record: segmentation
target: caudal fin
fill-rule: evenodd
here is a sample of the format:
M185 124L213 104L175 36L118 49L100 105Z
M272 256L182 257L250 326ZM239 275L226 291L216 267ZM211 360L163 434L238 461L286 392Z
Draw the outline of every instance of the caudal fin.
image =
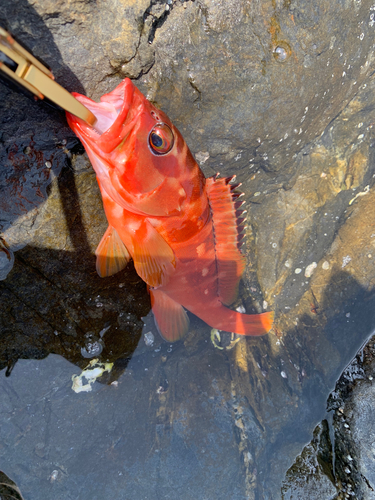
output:
M273 324L274 314L273 312L269 312L258 314L243 314L232 310L220 304L220 306L210 310L211 311L205 311L198 315L196 311L193 312L197 315L212 327L221 330L248 336L259 336L268 333L271 329Z

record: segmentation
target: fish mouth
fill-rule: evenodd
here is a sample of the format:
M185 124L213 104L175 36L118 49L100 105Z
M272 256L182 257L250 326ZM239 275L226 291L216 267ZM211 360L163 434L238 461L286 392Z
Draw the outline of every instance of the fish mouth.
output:
M130 79L126 78L111 92L102 96L99 103L92 100L85 96L73 92L73 96L94 114L97 120L93 126L89 125L73 115L67 113L68 123L73 130L81 139L85 143L90 145L94 143L98 149L105 153L109 153L115 149L119 144L123 142L134 126L137 116L130 116L133 105L135 87L133 83Z

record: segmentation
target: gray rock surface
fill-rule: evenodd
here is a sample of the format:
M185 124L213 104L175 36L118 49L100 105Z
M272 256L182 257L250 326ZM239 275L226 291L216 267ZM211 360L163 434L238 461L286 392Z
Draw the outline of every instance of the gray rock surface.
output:
M374 27L370 2L310 2L281 2L208 1L175 3L167 20L155 34L155 64L146 78L142 78L150 96L172 115L175 121L182 129L193 152L206 151L210 154L209 168L217 169L217 163L229 161L239 157L237 165L248 169L253 163L273 171L287 170L295 171L293 157L307 143L316 138L357 92L359 87L371 73L373 34ZM175 104L169 96L176 91L181 97Z
M353 408L352 413L346 412L352 422L348 423L352 430L352 438L356 446L358 464L357 466L361 476L361 485L364 493L363 500L373 500L375 497L375 467L374 463L375 445L375 426L374 419L375 397L375 391L371 382L366 384L361 384L352 396L352 400ZM347 459L349 470L352 466L350 457L348 454Z
M328 422L325 420L315 428L312 441L305 447L293 466L287 471L286 476L281 493L282 500L298 500L302 499L315 500L332 500L336 497L337 491L333 474L332 465L332 449L329 434Z
M0 86L0 215L1 257L7 278L0 281L0 365L12 376L0 379L0 466L31 499L64 498L114 498L175 498L177 490L181 498L279 499L285 474L324 417L327 398L342 371L375 327L375 308L373 292L375 247L374 138L375 79L372 75L374 12L371 1L261 2L230 1L64 2L3 1L0 5L0 22L50 65L59 83L97 99L128 75L151 100L164 109L181 130L207 177L219 171L224 175L236 173L245 195L249 223L245 250L248 263L235 307L242 306L248 311L276 310L275 331L269 337L231 342L228 336L216 349L211 342L209 328L193 317L190 335L172 348L160 339L149 316L141 337L142 321L150 306L145 288L131 266L119 275L104 281L96 276L93 252L106 227L95 180L80 143L68 128L62 113ZM89 354L114 364L113 370L80 399L70 388L71 373L87 367ZM323 434L317 433L304 457L306 467L316 468L319 477L312 478L308 495L318 495L319 483L330 496L334 487L312 454ZM291 498L299 491L289 474L283 492ZM5 249L14 253L15 261L12 271L4 254ZM73 364L50 356L41 362L50 353L58 353Z
M361 500L371 500L375 498L375 471L373 449L373 444L375 440L375 432L373 415L374 411L374 398L373 381L375 362L374 337L367 344L359 353L340 378L329 400L329 408L334 410L332 426L335 438L334 443L334 449L336 457L335 465L337 482L342 498L357 498Z
M372 337L344 370L328 400L328 418L315 428L313 440L303 450L287 473L282 490L282 499L303 498L320 498L331 498L335 500L353 498L360 500L371 500L375 498L375 488L374 443L375 439L374 418L374 378L375 360L374 337Z

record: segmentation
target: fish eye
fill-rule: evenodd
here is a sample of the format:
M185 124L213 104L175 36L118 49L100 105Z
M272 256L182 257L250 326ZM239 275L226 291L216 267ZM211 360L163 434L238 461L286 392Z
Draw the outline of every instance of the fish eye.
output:
M173 133L171 129L167 124L163 123L159 123L154 126L150 132L149 137L149 145L153 153L157 155L163 155L168 153L172 149L174 142L174 137Z

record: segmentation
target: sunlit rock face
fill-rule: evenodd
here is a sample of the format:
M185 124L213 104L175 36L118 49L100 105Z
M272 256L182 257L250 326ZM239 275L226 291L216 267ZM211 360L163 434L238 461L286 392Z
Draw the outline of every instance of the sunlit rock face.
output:
M104 485L111 483L115 491L135 491L139 497L163 497L179 488L181 498L279 499L285 473L307 442L321 440L312 430L324 416L326 400L338 376L375 327L373 286L375 282L375 226L374 168L375 79L372 75L375 8L370 1L140 1L14 2L3 0L0 4L0 22L50 66L59 82L69 90L84 93L97 100L127 76L179 127L206 176L238 174L249 221L244 249L248 261L236 306L248 311L275 310L275 333L263 338L234 340L223 335L212 344L209 328L194 318L189 335L173 349L162 341L149 317L141 338L142 319L150 310L147 290L130 265L121 275L102 280L96 276L94 251L107 226L96 181L82 146L67 126L63 113L0 84L0 366L10 372L20 358L42 359L53 351L83 369L94 356L117 367L105 382L120 381L120 393L100 391L90 402L107 462L90 444L80 426L64 428L64 421L48 422L50 433L66 445L64 482L54 484L73 494L81 473L94 472L97 480L85 486L86 498L97 492L108 497ZM84 402L68 398L56 401L55 415L89 415L81 424L86 429L93 424ZM19 425L2 427L11 441L7 461L15 467L22 462L17 454ZM51 473L41 461L32 488L50 498L50 484L40 482ZM39 424L31 423L30 443L22 450L22 461L32 461ZM70 440L79 443L84 461L70 452ZM289 473L284 493L296 487ZM181 464L195 480L191 483L176 464ZM25 404L21 400L18 416L23 423ZM335 491L326 478L319 478L329 492ZM120 377L132 357L125 384ZM33 389L39 405L37 385L29 382ZM127 463L120 475L116 464ZM18 478L31 485L21 470ZM13 387L23 387L18 379Z

